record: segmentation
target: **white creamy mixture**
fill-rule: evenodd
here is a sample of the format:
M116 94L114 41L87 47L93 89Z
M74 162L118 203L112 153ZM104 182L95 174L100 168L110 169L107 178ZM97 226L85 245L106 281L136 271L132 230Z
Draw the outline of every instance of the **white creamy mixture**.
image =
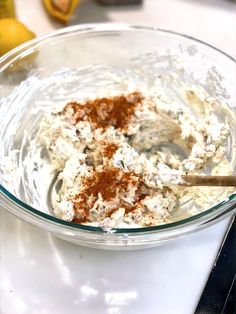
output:
M47 152L49 163L61 181L61 185L57 194L52 200L52 204L55 215L64 220L104 227L139 227L152 226L172 222L172 213L178 206L179 200L188 194L189 189L177 185L181 174L193 174L204 173L206 168L212 169L221 162L225 160L225 142L229 132L228 123L221 123L213 114L206 115L204 111L193 112L179 108L175 103L169 103L155 93L142 93L138 89L111 96L105 95L82 102L73 101L65 105L63 109L46 116L41 123L37 137L37 141ZM186 95L186 101L195 105L204 107L204 103L193 90L187 90ZM182 153L178 153L178 147Z

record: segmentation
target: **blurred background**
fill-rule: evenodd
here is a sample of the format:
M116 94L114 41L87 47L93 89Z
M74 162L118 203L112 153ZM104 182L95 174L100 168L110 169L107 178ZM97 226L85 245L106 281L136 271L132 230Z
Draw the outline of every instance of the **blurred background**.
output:
M25 24L36 36L40 36L65 26L83 23L112 22L121 22L153 26L178 32L187 34L208 42L236 57L236 0L79 0L0 0L0 16L3 11L2 6L8 2L13 2L15 9L15 15L17 19ZM66 23L55 17L57 11L62 11L59 13L66 15L71 6L73 6L71 14Z

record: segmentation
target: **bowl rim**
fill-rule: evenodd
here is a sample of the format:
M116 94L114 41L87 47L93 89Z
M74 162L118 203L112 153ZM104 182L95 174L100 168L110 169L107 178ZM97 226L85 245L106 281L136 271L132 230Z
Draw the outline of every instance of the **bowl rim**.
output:
M161 33L171 34L197 42L214 50L224 55L232 61L236 62L236 57L232 56L228 53L221 49L213 45L193 36L185 34L171 30L154 26L144 26L136 24L120 23L111 23L102 22L98 23L86 23L64 27L60 29L54 31L42 36L37 37L26 42L14 48L2 56L0 58L0 74L2 70L1 67L1 63L9 59L14 55L24 51L31 46L51 38L56 37L70 33L80 31L80 32L101 31L117 31L138 30L155 31Z
M125 23L89 23L85 24L75 25L60 29L43 36L36 38L17 47L4 55L0 59L0 73L2 72L11 64L23 53L27 52L27 49L31 50L36 45L49 39L77 32L87 34L96 32L127 31L136 31L140 30L172 35L192 41L200 44L216 51L227 58L236 63L236 58L216 47L192 36L173 31L150 26L133 25ZM165 224L150 227L128 228L109 228L109 232L115 233L136 234L140 234L150 232L170 230L189 225L198 225L205 224L215 219L225 216L234 209L236 208L236 192L233 192L231 195L215 205L204 211L182 220ZM108 233L108 230L103 228L69 222L43 212L25 203L19 199L9 191L0 183L0 193L3 197L3 199L8 200L13 204L19 206L20 211L25 211L38 219L42 219L48 223L55 223L61 227L69 227L70 229L77 230L91 231L99 233ZM225 209L221 207L227 205L229 207ZM208 216L214 213L216 214L210 217ZM19 213L20 217L24 219Z

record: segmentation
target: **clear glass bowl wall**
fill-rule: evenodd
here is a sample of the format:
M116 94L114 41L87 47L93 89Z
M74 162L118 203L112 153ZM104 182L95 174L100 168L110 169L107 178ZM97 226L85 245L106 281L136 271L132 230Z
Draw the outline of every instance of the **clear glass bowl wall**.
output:
M0 112L1 116L0 125L0 132L1 150L0 154L1 168L1 206L8 210L22 219L69 241L82 245L99 248L112 249L133 249L153 246L206 227L233 213L235 209L235 192L225 198L223 190L219 190L217 204L208 207L202 212L195 212L189 217L185 214L186 208L183 208L182 219L169 224L153 227L130 229L114 229L107 232L99 228L75 224L63 221L51 215L50 211L47 205L47 194L50 184L39 175L35 177L33 169L26 165L26 159L30 149L30 140L34 137L39 122L44 114L50 110L52 103L63 103L76 96L76 88L83 88L87 94L97 87L105 74L101 70L106 71L107 67L114 66L118 70L141 67L146 75L146 83L161 74L172 71L181 75L181 79L187 83L196 82L206 89L210 95L225 102L231 109L220 107L216 109L216 115L223 119L227 117L230 122L230 131L231 135L228 142L228 158L235 169L235 147L236 125L234 113L236 109L236 85L235 81L236 63L233 58L209 45L183 35L151 28L139 27L117 24L93 24L66 28L52 34L23 45L1 58L0 79ZM9 167L15 168L10 178L5 166L6 156L15 156L10 161ZM95 74L94 85L85 79L92 68ZM186 70L182 72L181 64L173 62L175 56L182 61Z

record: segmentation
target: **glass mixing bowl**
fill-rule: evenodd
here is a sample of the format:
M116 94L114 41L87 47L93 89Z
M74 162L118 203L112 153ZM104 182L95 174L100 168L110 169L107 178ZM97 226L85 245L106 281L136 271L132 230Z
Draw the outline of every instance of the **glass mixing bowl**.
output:
M227 144L227 158L235 170L235 148L236 126L235 118L236 94L235 76L236 72L236 61L225 53L200 41L181 34L152 28L115 24L87 24L63 29L43 38L36 39L17 48L1 58L0 77L0 112L1 116L0 127L1 150L0 154L1 170L1 206L22 219L71 242L90 247L123 250L150 247L206 227L233 213L236 205L236 191L225 193L226 189L220 188L213 193L214 197L201 208L196 207L191 201L181 207L174 222L153 227L129 229L116 229L104 230L100 228L72 223L61 220L51 214L48 204L48 197L51 181L39 172L30 158L36 153L31 143L43 115L51 109L52 105L66 103L69 99L77 97L78 90L86 95L91 95L99 88L105 90L117 85L112 70L121 75L127 75L134 80L138 80L141 72L141 83L147 85L158 77L171 73L174 80L166 81L166 85L174 96L181 101L181 96L178 92L178 86L197 84L216 100L214 112L221 120L228 120L230 127L230 134ZM218 99L226 105L219 106ZM203 192L207 195L209 189L205 188Z

